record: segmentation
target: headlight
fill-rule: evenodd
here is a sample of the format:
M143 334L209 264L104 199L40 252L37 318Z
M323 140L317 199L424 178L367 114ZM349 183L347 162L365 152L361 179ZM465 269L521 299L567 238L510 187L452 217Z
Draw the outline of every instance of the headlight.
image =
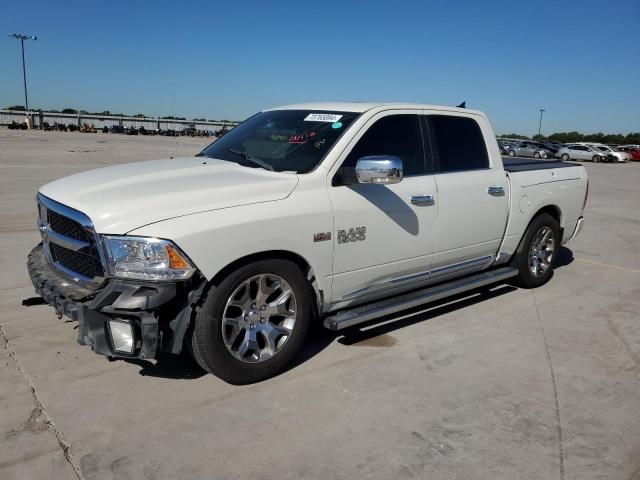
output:
M107 256L109 273L114 277L144 280L179 280L189 278L196 269L181 250L170 241L155 238L124 236L104 236L103 240Z

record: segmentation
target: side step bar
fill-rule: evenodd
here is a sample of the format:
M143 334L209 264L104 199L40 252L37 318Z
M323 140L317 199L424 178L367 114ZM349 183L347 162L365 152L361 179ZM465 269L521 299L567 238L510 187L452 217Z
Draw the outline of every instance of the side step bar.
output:
M420 290L345 310L340 311L324 319L324 327L336 331L386 315L391 314L417 306L461 293L483 286L503 281L518 274L518 269L510 267L504 267L493 270L483 272Z

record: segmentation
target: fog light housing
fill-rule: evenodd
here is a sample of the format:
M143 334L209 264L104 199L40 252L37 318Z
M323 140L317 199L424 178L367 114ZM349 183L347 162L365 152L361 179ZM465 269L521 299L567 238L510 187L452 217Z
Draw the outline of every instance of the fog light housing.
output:
M109 320L109 327L112 344L115 351L129 354L133 354L134 344L134 331L131 322L124 320Z

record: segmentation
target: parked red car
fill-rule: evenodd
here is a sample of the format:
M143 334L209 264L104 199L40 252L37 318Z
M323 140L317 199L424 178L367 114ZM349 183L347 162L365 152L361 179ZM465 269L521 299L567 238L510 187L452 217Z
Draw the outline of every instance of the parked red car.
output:
M640 149L638 149L631 147L618 147L617 150L627 153L631 156L630 160L636 161L640 161Z

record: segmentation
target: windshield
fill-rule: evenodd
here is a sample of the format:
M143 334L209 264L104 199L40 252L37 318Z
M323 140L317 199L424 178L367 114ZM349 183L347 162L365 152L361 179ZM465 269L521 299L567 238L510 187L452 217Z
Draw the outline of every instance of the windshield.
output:
M277 171L289 171L299 173L308 172L317 166L339 137L360 114L352 112L301 110L274 110L260 113L250 118L204 149L199 155L238 163L246 166Z

